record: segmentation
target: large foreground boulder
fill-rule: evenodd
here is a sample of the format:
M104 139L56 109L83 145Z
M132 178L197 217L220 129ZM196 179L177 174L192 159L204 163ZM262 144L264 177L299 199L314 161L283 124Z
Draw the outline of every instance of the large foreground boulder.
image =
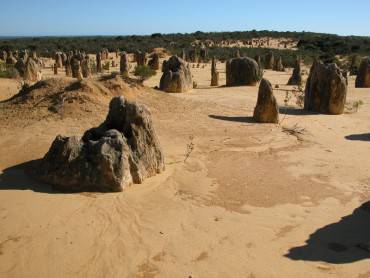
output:
M355 83L355 87L358 88L370 88L370 58L366 58L362 59L360 66L359 66L357 75Z
M226 86L237 86L244 85L255 86L259 80L260 71L257 62L250 58L245 57L241 58L235 58L227 61L226 66Z
M181 93L186 92L192 89L193 84L192 83L192 78L189 66L187 65L185 61L176 56L172 56L168 61L164 63L162 68L163 74L160 81L160 89L166 92L175 93Z
M257 103L255 108L253 117L256 122L263 123L279 123L279 108L275 97L273 93L273 89L271 83L267 80L263 78L260 83Z
M164 170L164 157L152 123L150 112L146 107L126 100L122 97L116 97L111 100L108 116L100 126L86 131L82 138L57 136L48 152L43 159L37 172L38 177L43 181L52 184L56 189L71 192L87 191L114 192L122 191L125 186L134 183L142 183L144 179L155 175Z
M343 114L346 101L347 89L347 82L345 77L335 63L329 64L325 64L319 61L315 61L312 66L307 80L305 92L304 109L310 111L321 113L336 114Z

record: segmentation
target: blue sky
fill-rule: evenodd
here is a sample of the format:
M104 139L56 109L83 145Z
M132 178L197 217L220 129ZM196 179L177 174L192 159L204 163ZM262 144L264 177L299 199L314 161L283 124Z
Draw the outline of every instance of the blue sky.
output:
M0 18L0 36L77 35L115 35L165 33L204 31L241 31L248 30L307 31L331 33L346 35L363 35L370 36L370 0L259 0L158 0L154 1L146 0L126 1L120 0L0 0L1 13Z

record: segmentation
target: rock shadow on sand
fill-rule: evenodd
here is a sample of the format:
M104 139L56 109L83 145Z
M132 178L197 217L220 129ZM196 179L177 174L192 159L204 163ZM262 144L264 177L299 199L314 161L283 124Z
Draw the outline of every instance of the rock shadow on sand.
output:
M54 191L50 185L39 182L32 178L31 174L32 170L40 164L40 160L34 160L27 162L21 164L4 169L2 174L0 174L0 190L31 190L35 192L53 194L57 194L61 192Z
M231 116L213 115L209 115L210 118L218 120L233 122L244 123L256 123L256 121L252 118L254 117L243 117Z
M314 113L307 111L302 108L288 107L279 107L279 113L285 115L313 115L316 113Z
M339 222L328 225L311 234L305 245L292 248L285 256L293 260L312 261L320 261L335 264L346 264L368 259L370 259L370 250L368 249L370 245L370 201L358 208L350 215L343 217Z
M347 140L354 141L370 141L370 133L366 133L362 134L355 134L349 135L345 137Z

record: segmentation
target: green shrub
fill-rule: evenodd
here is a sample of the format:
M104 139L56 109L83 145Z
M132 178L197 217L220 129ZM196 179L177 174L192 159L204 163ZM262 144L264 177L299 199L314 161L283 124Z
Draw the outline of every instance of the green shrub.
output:
M15 66L9 65L4 66L0 66L0 78L15 78L19 76L19 72L13 67Z
M134 73L134 75L139 77L143 80L145 80L155 75L156 73L156 71L152 69L148 66L144 65L145 66L136 66Z
M105 63L104 62L103 69L104 70L109 71L110 69L110 62L109 61Z

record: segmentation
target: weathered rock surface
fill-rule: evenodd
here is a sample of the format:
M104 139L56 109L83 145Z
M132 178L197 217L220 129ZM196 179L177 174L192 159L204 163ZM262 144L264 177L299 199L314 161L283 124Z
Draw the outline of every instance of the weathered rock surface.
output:
M15 67L19 73L22 78L27 82L31 83L36 82L41 80L42 76L39 64L36 61L29 57L27 60L21 59L19 59L15 65Z
M89 78L91 74L91 69L90 60L88 56L85 56L81 61L81 70L83 78Z
M211 86L219 86L219 72L217 72L216 64L216 60L214 56L212 60L211 71Z
M321 113L336 114L343 114L346 101L347 89L347 82L341 71L335 63L329 64L325 64L319 61L315 61L312 66L310 72L306 85L305 93L304 110Z
M269 52L265 57L265 69L273 69L275 62L274 54L271 52Z
M355 83L355 87L358 88L370 88L370 58L363 58L359 67Z
M254 115L253 117L256 122L263 123L279 123L279 108L275 97L273 93L273 89L271 83L267 80L263 78L260 83L257 102L256 106L254 110Z
M190 49L188 52L187 59L188 57L188 62L195 63L196 63L200 60L199 59L196 49Z
M245 57L241 58L235 58L227 61L226 66L226 86L235 86L246 85L255 86L259 79L259 68L257 62L250 58Z
M100 52L97 52L96 57L96 62L97 72L100 73L102 72L102 56Z
M122 52L120 56L121 57L120 62L120 73L123 74L128 74L129 70L129 61L128 56L126 52Z
M301 62L299 58L297 58L293 71L292 75L288 81L287 85L301 85L302 81L301 64Z
M80 60L76 57L78 56L74 56L73 58L72 56L71 63L72 77L80 79L80 78L82 75L81 69L81 65Z
M208 52L206 48L202 47L199 52L199 63L205 63L207 60Z
M147 178L155 175L163 171L165 167L163 154L152 123L150 112L145 106L127 101L122 97L116 97L111 100L108 116L100 126L86 131L82 138L57 136L48 152L43 159L37 172L38 177L43 181L52 184L56 189L71 192L89 191L110 192L122 191L124 187L133 183L141 183Z
M192 89L193 84L192 82L192 78L189 66L187 65L185 61L176 56L172 56L166 63L163 63L163 74L160 81L160 89L166 92L177 93L181 93L186 92Z
M134 53L135 58L135 62L136 61L138 66L143 66L147 64L147 57L145 52L142 52L138 50Z
M65 63L65 69L66 75L67 77L71 77L72 75L72 73L71 60L68 58Z
M284 68L281 56L279 56L275 61L273 69L275 71L281 71L281 72L285 71L285 68Z
M8 51L6 57L7 55L5 62L6 60L6 64L11 65L15 65L17 63L17 59L14 57L12 52L10 51Z
M62 53L58 52L56 52L55 55L55 63L56 63L58 68L62 68L63 64Z
M151 58L148 63L148 65L151 69L155 70L159 70L160 66L159 55L158 53L153 53Z

